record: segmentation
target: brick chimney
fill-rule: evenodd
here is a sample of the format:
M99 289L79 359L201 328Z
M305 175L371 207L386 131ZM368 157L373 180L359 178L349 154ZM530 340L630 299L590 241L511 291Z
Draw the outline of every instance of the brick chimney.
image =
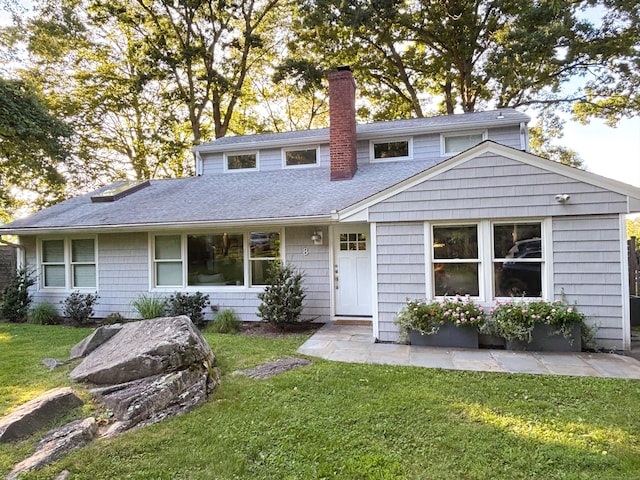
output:
M328 75L329 89L330 133L330 152L331 180L347 180L352 178L357 168L356 157L357 152L356 131L355 98L356 86L351 69L347 66L339 68Z

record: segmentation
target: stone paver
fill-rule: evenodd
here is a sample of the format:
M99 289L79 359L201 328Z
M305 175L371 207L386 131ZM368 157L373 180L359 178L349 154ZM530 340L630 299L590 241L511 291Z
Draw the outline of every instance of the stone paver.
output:
M633 379L640 380L640 361L631 357L613 354L587 353L520 352L484 349L473 350L463 349L452 349L383 343L375 343L371 327L351 325L339 325L328 323L319 330L298 349L298 353L340 362L415 366L441 369L553 375L585 376Z

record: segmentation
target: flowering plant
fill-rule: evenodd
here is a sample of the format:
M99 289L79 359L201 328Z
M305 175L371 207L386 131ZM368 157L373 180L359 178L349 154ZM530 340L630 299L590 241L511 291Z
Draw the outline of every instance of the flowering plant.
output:
M407 305L401 309L395 320L401 329L401 334L406 335L411 330L417 331L424 335L431 335L437 333L441 326L448 322L458 327L468 325L478 326L484 322L484 311L472 301L468 296L464 297L457 296L453 298L445 298L440 301L425 302L420 300L407 300Z
M511 300L507 302L499 302L489 311L490 317L490 322L493 326L497 334L509 340L517 340L531 342L533 329L536 324L546 324L556 327L556 331L569 338L572 330L571 326L577 322L583 322L585 316L572 306L560 301L549 302L542 300L527 302L523 300Z

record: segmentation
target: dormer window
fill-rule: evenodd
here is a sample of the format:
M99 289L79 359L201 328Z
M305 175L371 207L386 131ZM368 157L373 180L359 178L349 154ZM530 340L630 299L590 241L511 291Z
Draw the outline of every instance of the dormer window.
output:
M316 165L318 162L318 148L308 148L306 149L288 149L283 151L284 163L285 167L295 167Z
M226 160L225 167L227 171L252 170L257 170L258 167L257 162L257 153L243 153L239 154L226 154Z
M441 155L444 156L453 155L464 151L480 143L487 138L487 131L481 131L479 132L472 132L464 134L445 134L441 135Z
M381 142L379 141L370 141L370 153L373 161L398 160L408 159L412 157L412 142L408 139L397 139L399 140Z

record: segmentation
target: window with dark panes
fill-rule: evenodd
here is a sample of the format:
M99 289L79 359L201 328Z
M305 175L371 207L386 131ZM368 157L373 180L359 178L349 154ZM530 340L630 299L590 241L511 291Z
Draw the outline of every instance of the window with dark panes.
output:
M285 162L286 166L293 166L312 165L317 163L317 148L312 149L296 150L289 150L285 152Z
M526 297L540 297L542 292L542 268L543 264L542 239L542 232L541 223L536 222L532 223L509 223L493 225L493 263L494 293L496 297L509 297L513 296Z
M188 285L208 285L213 286L244 285L244 263L243 234L239 233L224 233L192 235L187 235L188 281Z
M388 142L374 143L373 147L374 155L374 159L385 159L401 157L409 157L409 140L404 140L402 141Z
M227 155L227 169L230 170L251 169L255 169L257 166L257 158L255 153L253 154L249 154Z
M267 285L269 268L280 259L280 232L250 232L250 263L251 285Z
M480 262L478 244L478 225L446 226L433 226L433 247L432 251L434 292L436 296L454 295L458 294L475 296L479 296L479 268Z

